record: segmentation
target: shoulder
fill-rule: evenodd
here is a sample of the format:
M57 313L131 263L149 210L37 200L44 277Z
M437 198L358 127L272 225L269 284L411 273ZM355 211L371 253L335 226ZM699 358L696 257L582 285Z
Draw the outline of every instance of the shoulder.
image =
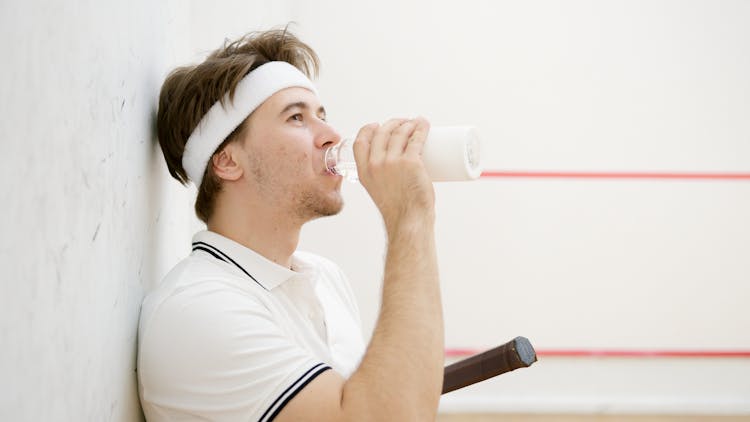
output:
M186 332L183 327L188 326L199 327L215 324L222 327L229 326L239 315L233 311L239 309L243 310L242 315L253 313L262 314L267 312L264 295L261 287L242 279L223 267L224 262L207 260L200 256L191 255L180 262L168 273L160 284L144 298L140 315L139 332L141 341L168 333L170 337Z
M260 286L224 273L210 262L187 258L178 264L144 302L139 333L138 368L139 387L147 416L160 409L177 419L188 414L213 419L221 419L217 415L232 415L231 420L247 419L249 415L257 419L293 385L313 371L328 368L290 340L275 318L265 291Z
M196 253L185 258L172 268L158 285L147 294L143 302L143 312L147 314L154 309L159 307L165 302L170 300L193 297L208 298L217 293L236 294L247 297L252 297L258 293L257 286L247 283L245 279L237 276L227 264L221 261L208 259Z

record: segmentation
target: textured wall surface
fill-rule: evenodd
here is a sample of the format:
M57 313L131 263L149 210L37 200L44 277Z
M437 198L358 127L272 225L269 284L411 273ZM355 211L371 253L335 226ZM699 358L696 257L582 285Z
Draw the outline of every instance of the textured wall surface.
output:
M0 152L0 202L3 206L0 230L4 238L0 250L3 271L0 287L0 345L0 419L22 421L60 420L132 421L141 418L135 383L135 350L137 319L143 292L188 248L190 213L174 213L165 205L189 204L187 192L169 180L152 130L158 90L167 71L187 48L185 39L188 10L176 2L135 1L125 2L71 1L2 2L0 6L0 40L3 56L0 72Z

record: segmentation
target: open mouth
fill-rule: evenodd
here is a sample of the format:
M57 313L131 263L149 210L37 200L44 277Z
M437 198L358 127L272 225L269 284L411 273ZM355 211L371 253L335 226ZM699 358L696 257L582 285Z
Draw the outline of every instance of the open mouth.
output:
M324 173L328 175L339 176L340 176L339 172L336 171L335 167L333 168L326 166L324 170Z

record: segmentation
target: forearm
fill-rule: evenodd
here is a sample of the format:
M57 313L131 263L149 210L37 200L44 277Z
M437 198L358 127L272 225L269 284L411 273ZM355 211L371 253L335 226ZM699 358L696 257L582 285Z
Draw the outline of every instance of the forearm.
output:
M343 412L362 421L364 416L370 415L377 419L402 420L434 420L442 384L444 358L443 351L444 345L442 309L432 220L427 218L417 223L396 225L389 233L389 241L385 267L381 311L371 342L358 369L345 384L342 399Z

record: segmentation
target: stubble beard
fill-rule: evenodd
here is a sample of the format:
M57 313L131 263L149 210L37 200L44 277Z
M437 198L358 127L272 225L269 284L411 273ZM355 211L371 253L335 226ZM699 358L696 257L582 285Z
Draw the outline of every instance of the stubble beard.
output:
M321 192L304 191L295 200L296 205L295 209L297 217L304 221L308 221L316 218L332 216L337 214L343 209L343 200L339 191L334 191L327 195Z
M305 191L299 192L291 198L291 208L293 215L303 223L317 218L337 215L343 208L343 200L340 190L336 189L329 192L323 191L320 187L316 189L308 187ZM274 172L258 155L250 154L250 171L256 184L260 189L270 200L275 202L273 198L280 200L278 204L281 208L284 208L283 194L299 189L299 186L283 186L270 176Z

